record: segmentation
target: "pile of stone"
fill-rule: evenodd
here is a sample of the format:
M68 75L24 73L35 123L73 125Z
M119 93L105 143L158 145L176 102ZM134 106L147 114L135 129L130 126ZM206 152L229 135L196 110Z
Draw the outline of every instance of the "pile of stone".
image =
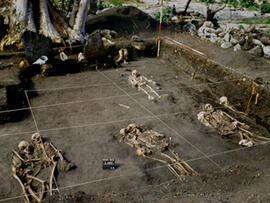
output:
M219 44L222 48L226 49L229 48L233 48L234 51L243 50L247 51L251 54L256 56L270 58L270 37L266 34L262 33L256 29L255 25L252 25L245 29L238 28L226 26L214 28L213 22L207 21L198 29L198 35L203 39L208 40L213 43Z

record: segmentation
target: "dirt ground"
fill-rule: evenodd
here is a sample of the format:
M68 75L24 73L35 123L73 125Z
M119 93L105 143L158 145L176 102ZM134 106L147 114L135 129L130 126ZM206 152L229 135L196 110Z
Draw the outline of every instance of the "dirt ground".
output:
M79 190L87 193L76 198L82 202L247 202L270 202L270 196L268 192L270 171L268 167L270 163L268 144L260 145L250 148L244 148L234 143L233 139L223 138L214 130L203 126L197 119L197 114L205 103L210 103L217 107L218 98L211 97L208 91L207 84L194 80L166 62L155 58L142 58L116 69L91 71L52 77L33 79L34 90L28 92L35 119L41 135L52 141L57 147L63 151L66 158L76 164L77 169L64 173L60 173L56 179L60 190L60 196L51 200L47 199L43 202L72 202L72 198ZM172 142L172 148L200 174L196 177L184 177L178 180L169 171L167 167L158 163L136 156L134 149L123 143L119 143L119 130L130 123L138 123L143 124L171 138ZM0 201L9 202L23 202L20 188L10 174L10 163L11 151L21 139L29 140L32 133L36 131L33 117L30 116L22 121L4 124L0 126L0 175L2 182L0 186ZM161 85L159 92L164 98L156 102L149 101L146 96L129 85L127 80L130 71L134 69ZM114 158L119 167L113 171L102 170L102 162L103 158ZM120 104L130 107L125 109Z

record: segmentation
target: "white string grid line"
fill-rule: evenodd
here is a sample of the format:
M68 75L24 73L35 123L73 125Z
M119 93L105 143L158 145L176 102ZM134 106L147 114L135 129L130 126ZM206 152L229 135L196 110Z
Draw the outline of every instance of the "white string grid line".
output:
M86 88L97 87L108 86L112 84L110 83L98 83L100 84L95 84L80 86L70 86L53 88L39 89L34 89L24 90L27 92L35 92L50 91L64 90L69 89L75 89ZM126 84L124 83L118 83L121 84Z
M152 113L154 115L148 118L156 118L157 116L161 116L165 114L157 115L156 115ZM230 81L218 81L220 82L215 82L217 83L228 82ZM195 86L206 84L207 83L201 83L203 84L192 85ZM229 153L231 150L230 150L228 151L222 153ZM239 148L241 149L237 149L239 150L246 149L244 148ZM183 88L191 87L193 86L187 86ZM129 94L125 95L130 97L131 94L127 95ZM202 157L200 158L202 159L206 157L204 156ZM172 113L175 114L181 113L179 112L177 113ZM195 160L199 160L198 157L197 159L193 159ZM123 120L120 122L124 121L128 121L126 120ZM208 83L211 84L216 84L214 83ZM95 124L89 124L92 125L97 125ZM61 128L56 128L59 129L63 129ZM48 129L51 130L55 130L53 129ZM32 110L31 106L30 109L31 110ZM129 119L127 120L131 120L133 119ZM21 134L23 133L19 133L17 134ZM233 151L234 151L236 150L232 150L232 152ZM71 186L73 187L77 186L75 185L76 186ZM113 81L114 85L115 85L115 84ZM30 108L25 108L28 109ZM134 118L137 119L139 118ZM35 123L36 125L36 120ZM99 123L102 124L104 123ZM42 130L45 131L47 130ZM237 79L236 81L238 81ZM168 113L167 115L169 115ZM1 199L0 201L2 201ZM211 156L212 158L212 155Z
M81 125L66 126L62 127L55 128L39 129L40 132L44 132L61 130L77 128L82 128L90 126L94 126L101 125L111 124L125 122L135 120L149 119L153 119L157 117L170 116L176 115L178 114L191 113L193 112L198 113L203 110L201 110L193 111L195 110L192 110L188 111L182 111L170 113L160 114L155 114L155 116L151 115L147 116L143 116L135 117L124 119L99 122L93 123L89 123ZM12 133L4 134L0 135L0 137L2 137L9 136L35 133L37 131L27 131L29 132ZM215 109L227 109L224 107L212 107Z
M122 122L131 120L142 119L152 119L156 117L157 116L161 117L162 116L166 116L175 115L183 113L188 113L191 111L183 111L185 112L180 112L165 114L161 114L153 116L140 117L128 119L114 121L106 122L106 124L108 124L118 122ZM237 149L229 150L227 151L214 154L208 155L210 157L214 157L215 156L238 151L245 149L247 148L239 148ZM73 187L75 187L87 184L94 182L97 182L94 180L92 181L83 183L65 187L61 188L62 189ZM184 161L188 162L195 161L203 159L205 159L205 155L201 157L195 158L187 160ZM52 129L40 130L38 131L43 131L58 130L70 128L74 128L75 126L72 126L73 127L68 127ZM167 166L157 166L159 167L154 167L150 169L146 169L147 171L162 168ZM101 125L105 124L105 122L101 122L101 123L88 124L87 126L92 125ZM98 182L104 180L108 180L106 179L101 179L103 180L98 179ZM84 127L87 125L82 125L84 126L76 126L77 127ZM115 177L113 177L109 177L110 180ZM268 144L266 143L261 143L264 144ZM116 178L120 176L115 176L117 177L114 178ZM119 177L122 177L122 174L121 176ZM35 132L34 130L33 133ZM9 199L4 199L7 200ZM199 110L198 111L199 113Z
M25 92L26 100L27 100L32 116L36 129L37 133L40 133L37 123L36 119L35 118L34 112L33 112L29 98L26 91ZM56 189L59 193L60 195L60 191L59 191L57 182L55 177L53 173L53 179L55 183ZM50 165L50 167L52 171L52 167ZM41 139L41 143L43 142ZM47 157L47 154L46 155Z
M106 75L102 72L99 71L99 73L105 77L115 85L115 87L116 87L124 93L131 99L140 106L148 112L158 120L165 126L179 136L190 145L199 152L204 155L204 156L218 167L221 169L223 168L220 165L210 158L196 146L194 145L188 140L174 129L172 128L166 123L158 117L150 110L146 107L140 103L126 92L124 89L119 86Z
M99 100L105 99L103 100L107 99L119 97L125 97L123 96L129 97L125 94L121 94L123 95L110 96L106 97L99 97L92 99L84 100L80 100L69 102L52 104L48 105L34 106L32 106L32 109L43 108L56 106L61 105L71 104L76 103L80 103ZM195 87L202 85L218 84L221 83L231 82L240 81L238 80L226 80L228 81L223 81L204 83L199 83L199 84L182 87L177 88L179 89L183 89ZM6 110L0 111L0 114L3 113L13 112L26 110L30 110L29 106L24 108L20 108L16 109ZM43 91L50 91L59 90L63 88L54 88L52 89L47 89ZM44 90L25 90L27 92L42 91ZM158 90L158 92L172 92L169 90ZM84 88L88 86L76 86L78 87L74 87L74 89L78 88ZM135 95L142 94L142 92L138 92L138 93L129 94L131 95ZM68 89L73 87L65 87L62 89ZM105 83L110 85L113 83Z

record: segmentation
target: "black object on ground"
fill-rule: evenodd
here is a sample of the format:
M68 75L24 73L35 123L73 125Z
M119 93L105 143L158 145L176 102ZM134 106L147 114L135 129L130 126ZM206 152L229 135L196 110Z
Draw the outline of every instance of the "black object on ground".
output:
M102 160L103 170L115 170L116 168L115 160L113 159L104 159Z

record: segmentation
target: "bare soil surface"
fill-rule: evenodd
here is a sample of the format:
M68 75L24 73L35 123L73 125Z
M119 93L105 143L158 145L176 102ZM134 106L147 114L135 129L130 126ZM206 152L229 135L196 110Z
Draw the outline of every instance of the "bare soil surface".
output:
M57 181L61 195L47 198L44 202L185 202L269 202L270 173L269 144L264 144L249 148L240 147L237 143L237 139L230 137L221 137L216 130L203 126L197 119L197 114L202 108L205 103L211 103L214 107L223 108L218 103L218 96L211 91L230 92L229 88L236 83L225 78L214 87L206 80L193 79L179 69L179 64L174 65L177 61L172 58L170 62L161 59L151 58L141 58L117 69L99 70L47 77L34 77L31 91L27 91L33 112L34 117L30 114L29 109L22 109L28 117L18 122L11 122L0 125L0 176L1 180L0 191L0 201L9 202L23 202L19 185L11 176L10 164L11 160L11 152L21 140L29 140L34 132L38 129L43 137L47 138L63 151L66 158L77 165L77 169L64 173L58 173ZM131 123L141 123L171 138L173 149L200 174L196 177L184 177L178 180L170 173L167 167L158 163L136 156L135 150L124 143L119 143L119 130ZM253 57L244 52L233 53L232 49L224 50L212 44L179 32L176 27L176 32L170 30L163 33L202 52L211 59L231 68L236 72L254 79L261 77L265 86L269 88L269 60ZM141 74L156 81L161 87L159 93L163 95L161 99L155 102L148 100L146 95L133 88L128 83L128 75L135 69ZM103 158L114 158L118 166L115 171L107 171L102 169L102 162ZM267 136L270 130L258 125L254 120L241 118L253 128ZM6 59L1 61L18 65L21 59ZM135 24L127 24L132 27L130 34L139 29L133 29L140 21L140 14ZM155 37L156 33L141 34L142 37ZM243 99L243 95L240 89L237 93L239 99ZM108 23L114 20L106 18ZM146 24L140 24L139 30ZM226 111L237 117L233 112Z
M106 202L266 202L270 201L268 190L270 184L269 155L269 144L248 148L242 147L235 143L233 138L220 136L215 130L203 126L197 119L197 114L205 103L211 103L214 107L223 108L217 104L218 98L213 97L209 92L208 84L197 80L193 80L178 69L162 60L151 58L143 58L116 69L91 71L44 78L33 78L34 90L28 92L34 115L19 122L7 123L0 126L0 176L2 184L0 186L0 198L7 202L23 202L22 198L15 196L20 196L21 190L10 174L10 166L11 150L15 148L21 139L29 140L32 133L36 131L34 119L42 136L52 141L57 147L63 151L66 158L76 164L77 169L64 173L60 173L57 177L57 181L60 191L60 196L56 196L52 199L47 198L45 202ZM119 130L125 127L130 123L141 123L171 138L172 142L172 148L197 171L200 175L196 177L184 177L180 180L175 178L164 165L136 156L134 149L123 143L119 143ZM145 76L154 80L162 87L158 92L164 97L156 102L148 100L146 95L133 88L128 83L128 75L135 69ZM102 169L102 162L103 158L114 158L119 167L115 170L107 171ZM128 105L128 109L119 104ZM224 85L231 82L224 80ZM81 190L85 193L75 193Z

